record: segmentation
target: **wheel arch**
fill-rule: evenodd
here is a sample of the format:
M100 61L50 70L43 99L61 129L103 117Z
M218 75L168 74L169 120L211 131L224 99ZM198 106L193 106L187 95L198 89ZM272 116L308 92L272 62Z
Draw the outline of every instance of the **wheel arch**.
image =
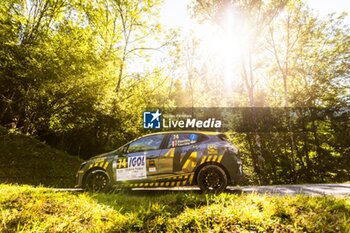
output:
M230 175L227 169L226 168L226 167L219 163L215 162L207 162L202 164L198 167L197 167L194 173L193 182L194 185L198 185L197 180L198 174L200 170L204 167L208 165L215 165L223 169L227 177L227 183L230 184L232 183Z
M108 173L104 168L100 167L93 167L89 169L84 173L84 175L82 181L82 188L84 188L85 190L87 176L91 173L95 171L101 171L105 173L106 173L106 174L108 177L110 181L110 177Z

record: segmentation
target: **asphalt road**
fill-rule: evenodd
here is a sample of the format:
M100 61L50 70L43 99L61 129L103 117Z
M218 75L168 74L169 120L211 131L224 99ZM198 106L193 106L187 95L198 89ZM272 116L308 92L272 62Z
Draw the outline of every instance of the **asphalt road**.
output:
M303 184L299 185L282 185L260 186L229 186L225 192L238 194L243 193L254 193L276 195L291 195L302 194L314 196L322 195L346 196L350 197L350 184ZM146 194L165 193L170 191L173 192L199 192L199 188L195 187L175 187L171 188L137 188L133 189L133 193L138 194ZM80 189L54 189L57 191L83 191Z
M263 186L253 186L231 187L227 188L233 192L254 193L252 192L263 194L268 193L266 194L289 195L303 194L310 195L326 195L345 196L350 195L350 184L303 184L299 185L285 185Z

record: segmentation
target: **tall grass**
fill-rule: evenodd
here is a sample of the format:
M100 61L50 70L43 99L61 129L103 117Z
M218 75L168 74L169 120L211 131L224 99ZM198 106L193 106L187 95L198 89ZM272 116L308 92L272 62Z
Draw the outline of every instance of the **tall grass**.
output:
M34 188L30 186L0 185L0 232L153 232L350 232L350 200L345 198L325 197L312 197L300 195L283 197L252 194L244 194L238 195L225 193L215 196L186 192L142 193L138 192L123 192L111 194L100 194L57 192L48 188Z

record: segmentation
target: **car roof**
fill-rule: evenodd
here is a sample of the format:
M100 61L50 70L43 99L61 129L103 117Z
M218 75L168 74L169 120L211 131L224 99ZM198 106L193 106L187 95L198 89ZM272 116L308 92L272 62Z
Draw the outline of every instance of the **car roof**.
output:
M169 134L184 133L190 134L193 133L208 135L214 135L212 136L225 134L223 132L205 131L187 130L180 130L178 131L169 131L157 132L143 135L143 136L138 137L131 141L130 141L122 146L126 146L124 145L128 144L144 137L155 135Z
M181 134L179 133L184 134L199 134L210 135L214 135L225 134L222 132L207 131L203 131L187 130L183 130L179 131L167 131L152 133L145 135L144 136L156 135L163 134Z

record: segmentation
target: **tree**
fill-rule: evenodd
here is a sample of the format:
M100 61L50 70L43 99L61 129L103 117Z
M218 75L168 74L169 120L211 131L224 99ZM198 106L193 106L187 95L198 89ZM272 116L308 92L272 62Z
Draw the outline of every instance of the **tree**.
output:
M225 30L229 29L224 22L226 13L232 11L245 19L243 25L249 25L248 30L244 30L248 43L240 61L241 67L241 80L246 93L236 93L241 98L247 98L249 103L244 106L251 106L254 113L247 113L243 118L249 119L251 124L257 126L250 131L245 133L243 142L255 173L261 183L276 182L298 182L298 179L310 179L304 175L310 172L316 176L315 180L325 180L328 175L324 175L331 169L324 164L331 164L336 159L330 155L339 153L330 145L335 142L329 137L320 137L320 135L332 135L334 132L326 119L318 121L313 118L304 118L310 114L325 114L321 111L304 109L289 109L296 106L311 107L328 107L338 115L339 109L348 108L346 91L348 87L348 66L347 62L349 54L343 44L348 44L349 30L342 22L342 17L336 18L332 15L326 20L321 20L308 10L302 1L283 1L277 2L271 1L206 1L198 0L193 7L194 15L203 21L209 20ZM260 113L256 106L284 107L284 117L273 112L269 117L275 120L268 123L273 126L274 121L287 127L284 132L267 134L258 130ZM264 101L258 104L256 96L260 93L264 94ZM312 128L302 126L301 119L311 122ZM326 150L322 146L322 141L329 145ZM301 127L304 133L296 134ZM272 114L277 114L280 118L275 118ZM343 127L340 131L345 132Z
M132 70L133 64L150 60L146 51L153 51L165 46L172 37L165 38L157 21L159 1L136 2L132 1L84 1L56 0L34 1L13 1L1 3L0 25L1 41L0 55L1 67L1 120L3 124L15 114L19 117L19 125L24 133L36 135L52 145L75 154L83 154L87 156L120 144L140 133L138 112L142 111L148 105L161 103L167 105L168 101L165 97L165 89L168 85L168 80L159 67L153 65L148 69Z

